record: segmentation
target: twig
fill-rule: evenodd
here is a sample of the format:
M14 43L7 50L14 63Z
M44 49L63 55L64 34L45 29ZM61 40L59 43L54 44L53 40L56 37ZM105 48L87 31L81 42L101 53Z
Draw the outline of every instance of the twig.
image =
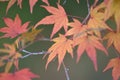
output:
M47 51L35 52L30 52L26 50L23 50L21 51L28 54L21 57L20 58L22 59L28 57L32 55L37 55L46 54L47 52Z
M16 52L22 52L20 51L27 53L26 55L19 57L13 60L9 59L9 58L3 61L7 62L11 61L15 61L19 59L23 59L32 55L36 55L45 54L47 53L47 51L35 52L30 52L24 49L26 48L32 44L34 43L32 42L23 47L18 49ZM45 41L50 41L50 39L49 38L45 38L41 40L42 42L42 40ZM14 56L14 55L13 54L13 56Z
M6 61L9 62L11 61L12 62L17 60L26 58L33 55L38 55L47 54L47 51L35 52L30 52L26 50L22 50L22 52L27 53L27 54L18 58L12 59L13 60L9 59L5 60L6 63Z
M68 15L66 16L76 18L83 20L84 18L78 16Z
M66 4L67 0L64 0L63 5Z
M23 50L29 46L33 44L33 42L30 42L29 44L19 49L18 52L22 51ZM48 38L42 38L44 39L39 39L34 42L41 41L50 41L50 39Z
M64 70L66 76L66 80L70 80L69 74L68 71L68 67L67 69L64 63L65 62L62 62Z
M89 17L90 15L90 8L89 1L87 0L87 1L88 13L86 17L82 22L82 24L86 24L85 23Z

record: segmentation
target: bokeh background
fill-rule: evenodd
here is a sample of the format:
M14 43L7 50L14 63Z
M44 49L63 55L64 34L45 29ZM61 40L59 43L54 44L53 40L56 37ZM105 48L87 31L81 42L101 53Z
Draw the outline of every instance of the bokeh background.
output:
M73 60L69 54L66 55L64 60L65 64L68 69L69 77L70 75L70 80L112 80L111 71L113 70L109 70L103 73L103 70L111 58L115 57L115 51L111 46L108 50L109 54L109 56L107 56L101 51L97 50L98 69L97 73L94 69L93 63L91 61L86 54L83 54L79 62L80 63L76 63L76 49L74 52L74 57ZM20 60L20 69L25 68L30 68L32 72L36 73L36 74L40 75L40 79L32 79L35 80L66 80L66 78L63 66L61 64L61 67L59 71L57 71L58 64L56 59L50 63L47 70L45 70L45 66L47 58L47 56L44 60L43 57L45 55L38 55L34 56L31 56L24 59ZM23 0L22 7L22 9L21 9L15 4L10 8L7 14L6 13L6 9L8 2L0 2L0 27L4 27L5 25L4 21L3 20L4 17L9 17L13 19L17 15L15 14L19 14L21 19L23 23L27 21L28 21L32 22L30 24L31 26L34 25L40 20L49 14L45 9L40 7L41 4L46 5L40 0L39 0L33 9L33 13L31 15L29 8L29 4L28 0ZM76 1L76 0L61 0L61 4L65 9L67 14L69 15L78 16L84 18L87 14L87 5L86 0L80 0L80 1L79 5ZM25 49L32 52L36 52L44 50L45 52L52 44L52 43L48 41L39 41L29 46L29 47ZM39 28L44 28L44 30L42 33L44 36L49 38L50 35L53 27L53 25L41 25L43 26L39 26ZM4 38L6 39L0 39L0 48L3 48L3 44L6 43L13 43L14 41L14 39ZM54 6L56 6L56 4L57 0L49 0L50 4ZM4 67L2 67L1 66L0 71L1 73L4 69ZM89 0L90 5L92 4L94 0ZM115 25L110 22L107 22L114 27ZM62 28L60 32L64 32ZM66 1L65 5L64 3L63 5L64 1ZM99 3L102 1L103 0L100 0ZM1 32L0 35L3 35ZM11 70L12 72L12 69Z

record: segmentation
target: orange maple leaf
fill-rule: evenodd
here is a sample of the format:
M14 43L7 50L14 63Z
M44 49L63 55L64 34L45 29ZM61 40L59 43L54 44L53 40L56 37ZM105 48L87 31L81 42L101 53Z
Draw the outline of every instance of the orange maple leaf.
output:
M72 47L73 49L72 44L73 44L72 40L68 39L63 35L60 34L59 37L58 37L52 40L55 42L48 50L48 53L50 53L46 64L46 69L48 65L56 56L58 56L58 60L59 64L58 69L59 70L61 64L64 58L64 57L67 52L70 53L70 54L73 58L73 52Z
M22 7L22 1L24 0L10 0L7 6L6 13L7 13L10 8L17 2L17 6L18 4L21 9ZM34 5L35 5L38 0L29 0L30 10L31 14L32 13Z
M119 80L120 74L120 58L114 58L113 60L112 58L106 67L103 71L104 72L109 69L112 68L114 68L112 70L112 74L113 80Z
M23 69L13 73L0 73L0 80L31 80L33 78L39 78L39 76L35 74L33 74L28 68L24 68L26 69Z
M96 53L96 48L104 52L105 52L106 56L108 54L106 50L103 45L98 41L101 40L97 37L93 35L86 35L88 36L79 37L74 39L74 45L78 45L77 54L77 62L78 62L80 58L84 51L86 51L88 56L89 56L93 63L96 71L97 71L97 66Z
M51 15L46 17L39 21L35 26L35 29L38 25L45 24L54 24L54 27L52 32L51 37L52 38L54 34L58 32L63 26L64 28L64 29L66 32L68 28L67 23L68 25L68 19L66 13L64 9L61 5L58 4L58 8L57 8L50 6L41 6L44 7L49 13L53 14Z
M120 8L119 10L120 6L120 0L104 0L105 4L106 4L105 15L105 20L107 20L112 16L114 16L116 24L117 24L117 32L120 32Z
M101 37L101 33L100 33L101 30L103 30L103 29L108 29L108 30L111 30L111 28L109 28L109 26L105 23L105 21L104 21L104 12L100 11L100 9L103 9L105 6L103 3L99 5L94 8L92 6L90 11L90 18L88 22L88 27L91 28L91 29L97 36ZM93 29L93 30L92 29Z
M65 35L68 36L73 35L74 38L78 36L82 36L83 34L83 36L87 34L84 32L86 32L88 28L87 25L82 25L82 24L79 20L75 19L72 20L75 21L68 24L70 27L73 27L67 31Z
M21 24L21 20L18 14L17 14L14 20L14 21L10 18L4 18L4 21L7 26L7 27L0 28L0 32L5 33L7 33L3 36L1 37L7 37L14 38L20 34L26 32L27 30L27 28L29 24L29 22L27 22L22 25Z
M119 33L115 32L109 32L109 33L105 35L103 39L108 39L107 47L110 47L113 43L113 45L118 52L120 53L120 31Z

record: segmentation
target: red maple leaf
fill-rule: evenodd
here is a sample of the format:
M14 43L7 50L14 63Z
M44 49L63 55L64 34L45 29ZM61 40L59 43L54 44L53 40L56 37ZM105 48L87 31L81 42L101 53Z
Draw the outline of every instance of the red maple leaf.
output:
M120 58L113 58L115 59L111 59L107 66L103 71L104 72L109 69L112 68L114 68L112 70L112 74L113 80L119 80L120 74Z
M14 73L0 73L0 80L31 80L33 78L39 78L39 76L34 74L31 72L30 72L28 68L26 68L21 70L20 70Z
M106 50L103 45L98 41L101 40L97 37L93 35L86 35L88 36L79 37L74 39L74 43L76 43L73 45L78 45L77 54L77 62L78 62L81 56L84 52L85 51L86 51L88 56L89 56L93 63L96 71L97 71L97 65L96 52L96 48L104 52L106 53L104 54L108 54Z
M51 15L46 17L39 21L35 26L35 29L38 25L45 24L54 24L54 27L52 32L51 37L52 38L54 34L58 32L63 26L64 28L64 29L66 32L68 28L67 23L68 25L68 19L66 13L64 9L61 5L58 4L58 8L57 8L50 6L41 6L44 7L49 13L53 14Z
M10 18L4 18L4 21L7 26L7 27L0 28L0 32L5 33L5 35L1 37L7 37L14 38L20 34L26 32L27 30L27 28L29 24L29 22L27 22L22 25L21 24L21 20L18 14L17 14L14 21Z
M6 13L7 13L10 8L17 2L17 6L18 4L21 9L22 7L22 1L24 0L9 0L9 2L7 6ZM29 0L30 10L31 14L32 13L34 5L35 5L38 0Z

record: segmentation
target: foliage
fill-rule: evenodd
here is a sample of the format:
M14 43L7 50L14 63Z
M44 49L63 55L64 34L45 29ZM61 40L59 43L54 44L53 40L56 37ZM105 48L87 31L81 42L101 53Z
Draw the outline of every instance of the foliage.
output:
M28 68L22 69L19 68L20 63L19 62L20 60L30 56L31 55L40 55L40 54L44 55L44 57L48 56L45 68L46 68L47 71L48 64L54 60L54 59L58 58L58 69L59 71L61 65L63 65L65 72L65 73L67 80L71 79L70 78L65 66L64 61L65 56L68 52L73 59L75 53L77 53L77 57L76 61L79 62L79 61L82 56L85 52L93 63L95 71L99 70L98 69L97 56L97 49L102 51L108 56L109 56L109 52L104 45L105 40L107 40L107 47L108 49L111 45L116 51L117 57L110 59L110 61L107 66L103 71L104 72L109 69L112 68L112 74L113 80L119 80L120 74L119 67L120 69L120 57L119 59L120 51L120 0L103 0L105 1L95 0L90 5L90 0L86 0L87 8L88 13L85 18L77 16L71 15L69 15L63 6L67 3L67 0L57 0L57 2L55 5L51 5L51 1L49 0L29 0L30 11L31 15L34 11L34 7L39 1L44 3L36 7L38 8L42 8L49 12L49 15L46 16L39 20L37 23L30 25L30 21L29 19L26 23L20 18L20 14L16 13L14 20L13 19L13 18L8 17L4 17L3 20L5 24L5 27L1 27L0 30L1 35L0 38L1 40L6 38L9 39L13 40L13 44L9 44L6 42L2 44L5 47L0 49L0 67L5 67L5 71L0 73L0 80L30 80L33 78L40 78L36 75L31 72L30 72ZM48 41L53 44L49 47L47 51L35 52L30 52L25 49L30 46L30 45L38 42L39 40ZM13 5L17 4L20 8L21 9L23 9L23 1L25 0L0 0L0 3L8 3L6 7L6 16L9 11ZM41 26L51 25L52 24L53 26L52 31L50 35L49 34L50 38L47 38L41 34L41 32L46 30L41 29ZM116 24L115 29L111 28L113 26L108 24L108 21L111 21ZM14 64L15 68L13 73L11 73L11 71L11 70ZM79 4L83 1L81 0L74 0ZM27 54L22 54L22 53L26 53ZM21 23L24 22L24 24ZM77 52L74 51L77 50Z

